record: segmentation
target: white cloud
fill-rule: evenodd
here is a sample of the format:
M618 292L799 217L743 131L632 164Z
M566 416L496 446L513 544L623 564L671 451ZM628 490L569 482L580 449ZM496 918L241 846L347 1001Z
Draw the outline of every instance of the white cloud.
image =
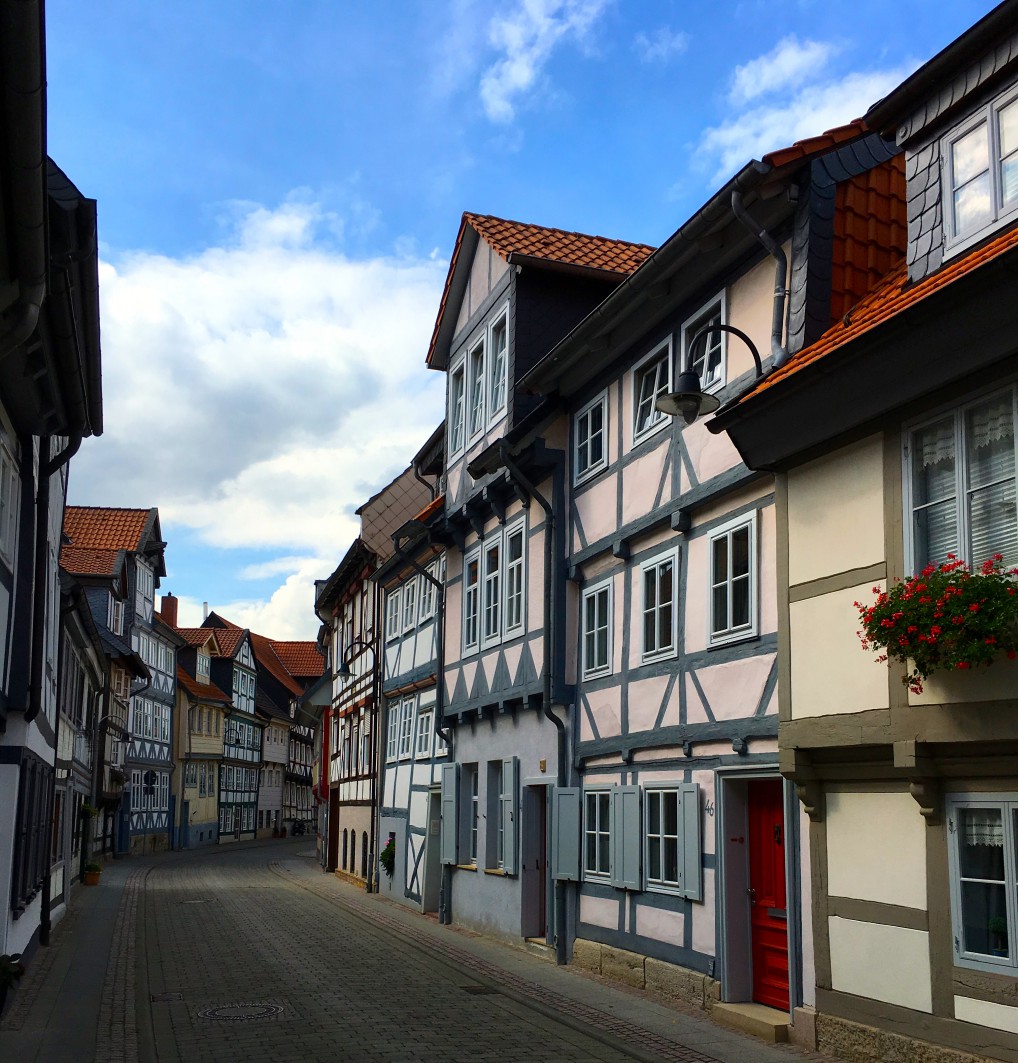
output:
M752 159L787 146L800 139L816 135L857 118L915 69L915 63L897 69L850 74L836 81L810 85L800 90L789 100L744 111L719 125L707 129L700 138L697 155L702 167L713 167L712 180L717 183L726 180Z
M782 39L771 51L735 69L728 101L735 106L741 106L761 96L787 87L817 80L823 77L828 61L841 50L834 43L808 40L800 41L794 34Z
M490 120L506 124L514 118L518 98L534 87L553 51L560 42L572 38L582 42L607 5L608 0L521 0L519 7L509 16L493 18L489 28L489 41L502 55L483 75L480 84L480 95L485 112Z
M633 40L633 49L643 63L667 63L670 59L686 50L689 42L688 34L665 27L661 27L651 33L640 32Z
M275 548L297 560L275 562L276 574L291 573L268 603L224 603L223 608L263 617L259 630L278 638L296 623L313 624L312 572L327 576L359 530L354 509L401 470L442 418L445 375L426 370L424 361L447 265L443 258L396 255L355 260L336 248L335 237L343 223L316 203L293 201L273 210L250 204L238 210L230 240L185 259L133 252L100 264L105 434L84 444L71 469L73 503L159 507L164 525L184 525L213 546ZM302 592L298 619L282 620Z

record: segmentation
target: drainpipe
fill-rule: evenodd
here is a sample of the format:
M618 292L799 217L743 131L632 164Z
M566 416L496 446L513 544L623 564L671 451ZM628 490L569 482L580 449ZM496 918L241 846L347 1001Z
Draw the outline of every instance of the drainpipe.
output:
M373 741L370 748L371 763L369 769L371 778L372 800L371 835L369 841L369 847L366 889L367 893L378 892L378 872L376 856L378 839L380 834L381 797L379 783L381 734L379 706L381 688L379 658L379 639L381 616L379 605L379 597L376 584L372 597L372 691L371 710L374 714L373 727Z
M731 205L734 215L747 230L751 232L764 248L775 259L775 285L772 314L771 347L774 369L778 368L788 360L789 354L782 341L784 327L785 303L788 293L787 286L787 259L781 247L748 213L743 204L741 193L736 188L731 195Z
M555 725L557 732L557 786L564 787L567 782L567 739L565 723L552 712L551 703L552 673L551 660L554 643L552 636L554 579L552 575L554 518L553 507L524 474L509 453L509 446L504 441L499 444L500 459L513 480L530 496L535 499L545 512L546 524L544 539L544 568L546 583L546 592L544 598L544 640L545 648L542 672L542 709L544 716ZM565 965L567 961L566 936L566 896L563 882L556 880L554 884L555 900L555 943L557 964Z

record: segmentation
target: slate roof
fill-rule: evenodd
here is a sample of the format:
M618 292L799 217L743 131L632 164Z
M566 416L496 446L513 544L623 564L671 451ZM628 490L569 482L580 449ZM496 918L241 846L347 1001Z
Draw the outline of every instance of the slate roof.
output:
M814 344L798 352L784 365L775 370L738 398L730 409L761 393L781 384L806 368L827 358L862 335L947 287L985 264L1018 247L1018 226L989 240L981 246L953 260L935 273L914 284L909 283L906 263L902 262L890 272L840 321L833 326Z
M177 667L177 681L191 695L202 700L230 704L231 698L216 685L211 683L205 684L191 677L184 669Z
M324 672L325 661L316 641L282 641L270 640L270 645L285 669L294 677L307 678L320 676Z
M74 546L98 549L121 549L134 551L139 549L143 535L154 510L98 507L67 506L64 515L64 531Z
M102 549L69 545L64 544L60 550L60 566L68 573L79 576L116 576L122 563L123 550L118 549Z
M829 150L839 145L864 135L869 131L865 120L859 118L851 122L824 132L822 134L797 141L791 145L766 154L761 161L775 168L784 166Z

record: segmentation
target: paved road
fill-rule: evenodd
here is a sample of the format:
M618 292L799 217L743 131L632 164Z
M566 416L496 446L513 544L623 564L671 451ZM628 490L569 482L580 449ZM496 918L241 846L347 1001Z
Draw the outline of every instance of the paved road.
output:
M792 1063L807 1056L787 1046L769 1047L716 1027L707 1020L568 968L557 968L526 953L443 927L320 872L304 839L199 854L175 854L143 861L122 861L107 871L100 889L82 892L77 910L58 927L54 947L42 953L0 1026L0 1058L6 1063L219 1063L224 1060L374 1063L409 1061L651 1061Z

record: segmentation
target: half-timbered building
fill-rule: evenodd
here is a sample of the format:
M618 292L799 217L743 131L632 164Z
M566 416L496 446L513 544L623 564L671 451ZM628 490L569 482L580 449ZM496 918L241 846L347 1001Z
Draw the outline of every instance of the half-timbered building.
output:
M442 769L442 861L445 869L443 917L513 940L528 938L542 944L565 940L565 908L552 912L549 819L553 788L569 781L569 710L573 695L567 668L566 603L562 594L566 545L566 439L553 433L525 448L510 446L524 434L538 400L519 388L524 373L651 254L650 247L472 214L463 214L427 359L429 367L446 373L448 398L445 449L446 607L444 657L444 723L452 729L455 759Z
M1018 896L1015 662L1002 657L985 669L958 665L909 685L910 666L859 647L859 608L911 576L921 604L926 572L956 557L975 570L998 553L1008 569L1018 566L1018 516L1015 499L1016 427L1018 420L1018 303L1013 296L1018 247L1018 195L1014 150L1018 140L1018 7L1003 3L871 109L865 121L904 147L908 213L908 244L870 291L762 383L720 411L710 428L727 432L749 465L777 471L779 542L780 757L783 773L794 782L809 818L810 864L803 867L803 889L812 909L816 1044L847 1058L1018 1059ZM936 620L920 627L903 613L886 620L905 651L946 635ZM965 616L943 620L943 628L966 630Z

